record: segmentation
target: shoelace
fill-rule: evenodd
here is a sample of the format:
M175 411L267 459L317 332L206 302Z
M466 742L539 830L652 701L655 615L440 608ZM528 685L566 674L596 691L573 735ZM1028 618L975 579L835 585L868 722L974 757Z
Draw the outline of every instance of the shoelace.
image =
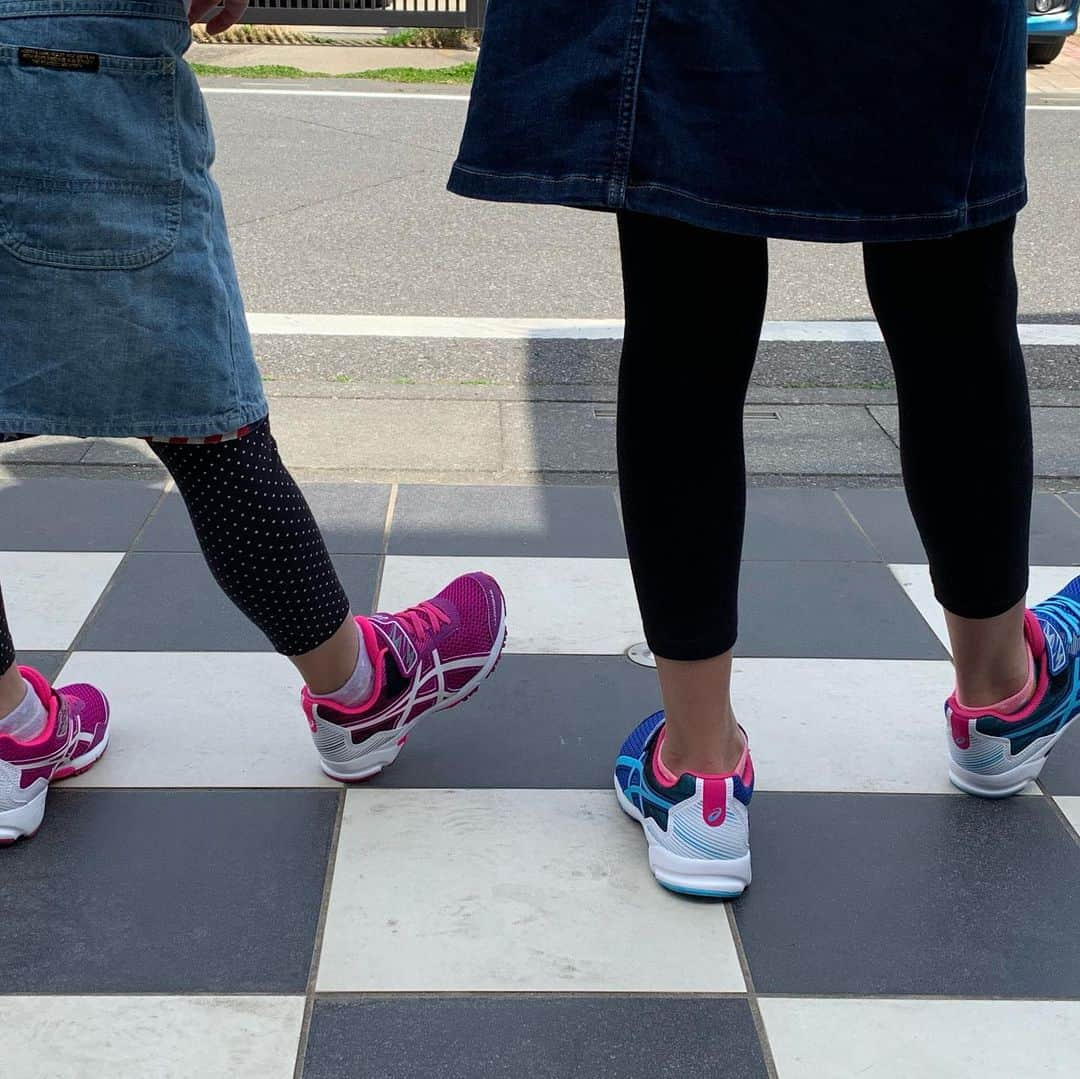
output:
M401 612L395 616L409 627L421 642L425 641L428 635L439 631L440 627L451 623L451 617L431 602L425 602Z

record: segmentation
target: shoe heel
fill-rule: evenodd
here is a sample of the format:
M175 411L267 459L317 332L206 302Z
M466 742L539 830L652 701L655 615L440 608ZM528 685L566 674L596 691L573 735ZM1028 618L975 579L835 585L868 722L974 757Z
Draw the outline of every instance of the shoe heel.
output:
M34 836L41 824L44 816L48 788L44 788L35 798L24 805L0 812L0 846L9 846L21 838Z

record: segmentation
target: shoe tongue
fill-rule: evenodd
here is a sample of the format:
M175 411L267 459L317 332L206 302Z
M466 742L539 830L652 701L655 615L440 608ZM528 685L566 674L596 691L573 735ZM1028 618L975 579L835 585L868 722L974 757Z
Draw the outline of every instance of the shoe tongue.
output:
M418 653L405 627L394 617L387 615L379 615L370 617L369 621L379 640L393 659L402 676L411 676L418 662Z

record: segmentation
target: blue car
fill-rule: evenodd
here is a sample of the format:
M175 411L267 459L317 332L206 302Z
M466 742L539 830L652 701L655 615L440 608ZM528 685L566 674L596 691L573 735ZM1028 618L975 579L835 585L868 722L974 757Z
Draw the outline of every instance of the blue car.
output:
M1028 21L1029 37L1029 64L1042 65L1052 62L1061 52L1068 37L1077 31L1080 0L1027 0L1029 15Z

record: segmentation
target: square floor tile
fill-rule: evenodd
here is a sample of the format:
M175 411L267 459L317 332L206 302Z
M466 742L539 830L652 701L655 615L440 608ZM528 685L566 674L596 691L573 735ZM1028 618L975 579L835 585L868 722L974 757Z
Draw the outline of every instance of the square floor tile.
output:
M952 687L952 665L947 661L735 659L733 688L736 713L752 741L757 786L760 790L925 793L955 793L947 779L942 703ZM873 719L865 718L868 700L873 700Z
M304 1008L303 997L32 996L0 998L0 1011L6 1019L0 1030L0 1057L6 1079L166 1079L292 1079ZM72 1036L58 1037L58 1031L72 1032Z
M6 850L0 880L0 953L4 958L4 989L13 993L305 993L339 795L329 791L51 791L45 823L36 837Z
M49 680L54 681L62 668L67 652L53 651L18 651L17 662L21 665L33 667Z
M1043 1079L1066 1079L1075 1075L1080 1057L1080 1003L1055 1001L927 1000L822 1000L765 998L759 1002L780 1079L815 1079L835 1075L905 1079L915 1076L955 1079L988 1079L999 1076L1036 1075Z
M1064 797L1057 796L1054 800L1062 811L1075 831L1080 835L1080 796Z
M214 581L201 554L177 553L136 553L127 557L108 596L80 643L83 650L98 651L271 651L271 645L264 635L237 610ZM357 612L371 611L379 560L377 556L357 555L335 555L333 561L353 605Z
M505 1079L509 1076L526 1076L530 1079L637 1079L644 1075L666 1079L715 1074L720 1060L725 1079L763 1079L767 1074L749 1006L744 999L645 997L552 997L348 1000L318 998L313 1012L304 1075L306 1079L340 1079L366 1077L385 1079Z
M529 556L626 558L626 548L616 507L615 491L609 486L540 486L505 487L401 486L398 490L389 549L390 554L462 556Z
M79 652L65 666L61 681L73 683L88 681L100 687L110 699L112 737L109 751L96 766L68 783L70 787L338 787L321 770L299 700L302 679L290 663L274 653Z
M522 991L627 992L742 992L744 984L723 904L687 903L660 888L650 875L641 828L624 816L609 791L416 791L367 789L348 792L318 977L319 991L440 992Z
M1040 777L1040 785L1049 793L1053 795L1080 796L1080 722L1074 722L1068 731L1055 746L1047 759Z
M1077 514L1080 514L1080 492L1071 492L1062 496Z
M748 561L881 561L880 556L859 529L835 492L811 488L751 488L748 492L746 528L743 557Z
M482 569L497 578L507 595L508 652L616 655L644 639L628 562L622 559L578 558L437 557L396 555L387 557L377 606L381 610L399 610L440 591L454 576Z
M907 504L904 490L865 490L842 490L839 494L886 561L894 563L926 563L926 555ZM1031 528L1031 562L1035 565L1060 565L1075 557L1080 547L1080 518L1071 512L1055 494L1036 494L1033 501Z
M424 723L395 765L371 782L379 786L403 787L610 789L617 751L632 727L661 706L656 674L621 657L511 655L503 658L495 675L466 704Z
M944 653L883 564L850 562L748 562L743 564L740 588L740 631L736 651L740 656L777 657L895 659L942 659Z
M0 579L10 630L18 648L34 651L67 651L114 574L123 557L123 553L87 552L73 553L28 551L24 552L0 551Z
M733 908L756 990L772 994L936 995L1028 998L1080 996L1080 847L1044 798L1022 798L1001 802L928 795L828 795L767 793L753 801L754 883Z
M303 485L302 489L329 549L333 553L360 554L380 554L382 550L390 487L376 485L315 483ZM136 549L142 551L177 552L196 552L200 549L180 494L173 493L164 500L139 539Z
M161 495L160 485L130 481L112 481L56 478L34 480L28 483L7 481L0 485L0 549L28 551L122 551L127 549Z
M912 602L945 648L949 648L948 632L943 611L934 594L928 565L890 565L891 571ZM1037 603L1060 590L1080 573L1077 568L1065 566L1033 566L1031 569L1028 602L1032 604Z

